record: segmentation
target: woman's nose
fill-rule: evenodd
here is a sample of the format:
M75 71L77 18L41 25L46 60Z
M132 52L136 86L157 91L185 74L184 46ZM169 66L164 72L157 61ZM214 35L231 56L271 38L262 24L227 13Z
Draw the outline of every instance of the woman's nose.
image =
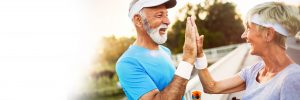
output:
M243 34L241 36L242 39L246 39L247 37L247 31L245 30Z

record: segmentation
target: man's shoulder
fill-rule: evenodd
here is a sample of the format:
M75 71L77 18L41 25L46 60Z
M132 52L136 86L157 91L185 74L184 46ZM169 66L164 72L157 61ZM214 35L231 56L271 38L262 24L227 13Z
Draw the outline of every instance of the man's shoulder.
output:
M163 51L164 49L164 51L169 53L170 55L171 53L170 49L162 45L158 45L160 46L160 49L161 47Z

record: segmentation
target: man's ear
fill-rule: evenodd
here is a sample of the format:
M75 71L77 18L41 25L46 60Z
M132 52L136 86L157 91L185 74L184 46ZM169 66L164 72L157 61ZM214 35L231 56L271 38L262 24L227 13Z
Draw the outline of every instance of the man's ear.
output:
M140 15L136 14L135 16L134 14L133 20L134 24L138 27L143 27L142 19Z
M266 34L265 33L266 37L266 41L269 42L274 40L276 35L276 31L272 28L269 28Z

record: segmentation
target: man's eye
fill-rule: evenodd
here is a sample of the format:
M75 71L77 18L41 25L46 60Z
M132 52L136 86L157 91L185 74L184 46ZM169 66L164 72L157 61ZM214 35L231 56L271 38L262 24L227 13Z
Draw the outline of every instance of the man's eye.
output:
M157 15L158 18L159 16L159 18L163 16L161 15Z

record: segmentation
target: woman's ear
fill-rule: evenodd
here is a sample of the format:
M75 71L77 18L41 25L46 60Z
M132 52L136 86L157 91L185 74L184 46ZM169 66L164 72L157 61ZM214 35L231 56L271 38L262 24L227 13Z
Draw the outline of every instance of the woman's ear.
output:
M265 35L266 39L266 41L269 42L274 40L276 35L276 31L272 28L268 28L266 35L265 33L266 37Z

